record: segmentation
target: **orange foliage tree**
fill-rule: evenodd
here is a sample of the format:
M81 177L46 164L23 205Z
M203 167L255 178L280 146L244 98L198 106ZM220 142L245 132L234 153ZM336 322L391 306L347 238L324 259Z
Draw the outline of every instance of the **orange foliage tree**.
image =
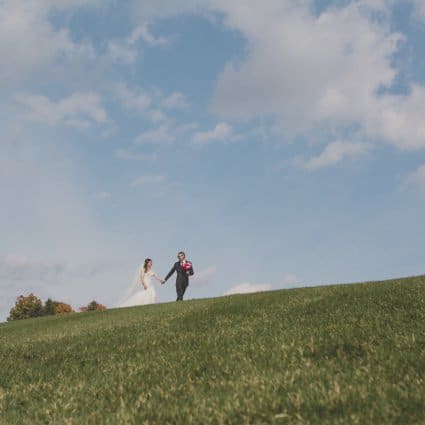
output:
M92 311L99 311L106 310L106 306L105 306L102 304L98 303L94 300L87 305L88 306L83 306L79 308L80 313L81 312Z
M26 319L34 317L38 317L43 315L43 304L41 300L32 293L27 296L21 295L17 297L14 307L10 310L10 314L7 320L9 321Z
M55 312L56 315L60 315L69 313L73 313L74 311L71 306L71 305L68 304L63 302L57 302Z

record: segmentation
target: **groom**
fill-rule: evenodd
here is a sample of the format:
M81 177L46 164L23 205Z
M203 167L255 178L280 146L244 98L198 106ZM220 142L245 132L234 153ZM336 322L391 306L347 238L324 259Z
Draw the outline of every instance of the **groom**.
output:
M189 276L192 276L194 273L192 267L187 267L190 263L186 260L184 252L179 252L177 255L178 260L173 266L170 271L165 278L164 283L172 276L174 272L177 272L176 283L177 301L183 301L183 296L189 283Z

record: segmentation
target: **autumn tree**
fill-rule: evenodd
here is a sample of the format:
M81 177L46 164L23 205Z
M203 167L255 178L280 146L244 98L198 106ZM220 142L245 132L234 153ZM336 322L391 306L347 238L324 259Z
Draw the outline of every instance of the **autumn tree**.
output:
M106 310L106 306L103 305L93 300L86 306L80 307L79 310L80 312L93 311L99 311Z
M46 300L46 301L43 308L43 315L60 315L69 313L73 313L74 311L70 305L66 303L58 301L55 301L50 298Z
M74 311L70 305L66 303L62 302L57 302L55 314L58 315L73 313Z
M10 311L10 314L7 320L10 321L26 319L36 317L43 315L43 304L41 300L32 293L27 296L20 295L16 300L15 305Z

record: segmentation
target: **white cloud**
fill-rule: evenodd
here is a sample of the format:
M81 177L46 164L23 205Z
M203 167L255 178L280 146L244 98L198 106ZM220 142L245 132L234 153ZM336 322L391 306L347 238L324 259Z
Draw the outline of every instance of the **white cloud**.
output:
M0 86L8 87L10 83L19 81L27 77L33 77L50 71L53 64L64 67L68 64L94 58L94 50L90 43L85 42L77 43L72 40L67 29L63 28L55 29L49 19L49 15L55 8L56 10L94 4L96 2L68 1L57 2L38 0L5 0L0 3Z
M129 45L123 41L119 40L110 40L108 43L108 52L110 56L114 61L119 62L123 62L129 64L133 64L137 59L139 54L138 50L135 46Z
M143 90L139 88L133 89L135 90L131 90L123 83L121 82L115 85L115 94L121 102L124 107L129 110L139 112L145 112L152 102L152 97Z
M161 0L159 3L158 0L131 0L132 10L132 14L136 21L141 19L153 21L154 19L171 17L172 16L187 13L191 14L196 13L205 13L205 6L210 2L203 0Z
M35 3L40 8L44 8L55 11L59 10L63 10L80 8L91 8L107 4L109 0L59 0L61 1L55 0L23 0L23 2L30 3Z
M419 191L425 195L425 164L424 164L419 167L406 178L404 183L404 187L414 187L418 189Z
M267 291L272 289L272 286L269 284L259 284L245 283L241 283L241 284L234 286L224 293L224 295L240 294Z
M309 171L314 171L321 168L335 165L345 159L354 159L365 155L371 150L371 144L360 142L346 142L336 141L327 145L321 154L308 160L298 159L294 161L295 165L301 168L303 168Z
M248 119L270 115L276 118L286 135L302 134L313 137L319 134L325 139L326 130L331 130L336 138L343 137L347 129L358 127L368 142L384 140L402 149L414 149L425 148L425 122L421 119L425 112L425 90L423 86L412 83L408 94L395 94L382 90L391 88L399 71L393 60L399 45L405 39L402 34L393 32L391 28L391 1L369 0L343 2L329 6L320 15L316 15L311 1L269 0L266 6L253 0L237 0L230 2L223 0L196 1L161 2L160 6L154 1L134 2L136 10L151 19L182 13L200 13L217 12L223 15L226 26L243 34L247 42L247 55L245 59L227 63L219 77L213 102L213 110L227 119ZM193 142L201 144L211 140L219 135L212 131L196 134ZM424 3L418 0L411 0L421 12ZM380 19L373 19L376 11L380 12Z
M168 144L174 142L176 138L176 134L195 129L195 123L177 126L177 119L170 117L160 108L173 109L180 108L187 105L185 97L182 93L177 91L165 98L159 89L152 89L149 93L139 87L131 89L125 84L121 82L116 84L113 91L115 95L120 101L123 106L127 109L138 113L153 124L154 128L140 133L132 142L137 145L142 144ZM116 155L123 159L145 159L145 156L135 155L119 150Z
M63 124L81 128L85 128L90 126L94 123L99 124L104 124L108 121L107 114L102 105L101 99L99 95L92 92L86 93L75 93L68 97L55 102L44 96L31 94L25 94L23 93L15 95L14 99L15 103L21 106L26 110L28 119L52 125Z
M204 285L208 285L213 277L216 275L217 270L215 266L210 266L205 269L199 271L195 271L195 275L191 278L191 282L199 286Z
M364 119L366 131L369 135L379 139L383 139L392 143L401 149L406 150L422 149L425 148L425 121L422 119L425 114L425 87L416 84L412 84L410 94L406 95L392 96L388 95L380 99L373 110L370 110L370 115Z
M152 19L185 13L207 14L211 12L223 17L222 22L231 30L240 32L245 38L247 45L245 58L228 62L219 76L212 105L215 112L227 120L233 119L244 120L267 116L275 117L278 127L283 128L285 137L306 136L327 143L330 129L334 138L344 138L347 131L358 127L367 142L387 141L401 149L425 149L425 87L410 80L409 92L395 95L391 89L400 71L394 58L405 38L402 34L394 32L391 23L394 0L363 0L344 2L333 2L317 14L312 1L269 0L266 5L253 0L182 0L157 2L148 0L133 0L134 15ZM422 16L425 6L423 0L411 0L417 16ZM212 134L208 132L199 138L210 142Z
M169 109L181 107L185 95L174 96L174 93L165 99L158 90L151 90L153 93L149 93L145 90L139 87L131 89L121 82L114 86L114 93L124 107L125 108L130 111L135 112L150 120L153 124L161 124L168 127L174 125L175 119L168 116L162 109L163 107Z
M142 24L135 27L129 36L123 39L110 40L108 43L108 52L112 59L117 61L121 61L128 64L133 64L139 56L140 52L140 48L138 45L138 41L144 41L147 45L152 47L157 46L166 46L169 42L165 37L156 37L150 32L147 24Z
M153 109L149 110L147 115L154 124L165 123L163 122L168 122L171 124L173 120L168 117L164 112L159 109Z
M126 149L120 148L115 151L115 156L119 159L133 161L154 161L158 159L158 155L154 153L145 154L136 152L130 149Z
M166 180L165 176L161 175L146 175L138 178L134 180L131 184L132 187L136 186L155 185L162 184L166 182Z
M419 20L424 20L425 22L425 1L423 0L410 0L410 1L413 5L413 18Z
M183 93L179 92L173 92L172 94L164 99L162 103L164 107L164 108L171 109L183 108L188 106L188 103Z
M232 126L225 122L220 122L222 123L217 124L213 130L203 132L199 132L195 133L193 137L193 141L195 145L202 145L214 141L222 141L230 138L233 134L233 130Z
M170 133L168 126L163 125L158 128L141 133L136 137L133 143L136 144L154 144L171 143L175 140L175 136Z
M133 44L140 40L142 40L150 46L163 46L168 44L169 40L164 37L160 36L161 37L156 37L150 32L147 24L141 24L134 28L132 33L128 39L129 43Z
M101 137L105 138L109 138L110 137L118 131L118 125L117 125L113 122L109 121L108 125L101 133Z
M404 36L391 31L389 10L386 2L351 2L328 8L319 16L314 15L310 1L299 2L270 0L267 7L255 1L238 1L228 2L218 0L211 2L225 14L225 23L231 29L240 31L246 38L248 45L246 59L227 63L219 78L213 103L214 111L226 118L245 120L266 115L274 116L285 130L286 135L306 134L313 137L322 129L331 129L340 136L349 128L358 127L363 131L368 140L385 140L401 148L425 148L425 122L422 118L425 113L425 92L423 86L411 84L411 94L401 95L389 94L381 89L391 87L398 73L392 60ZM381 19L373 19L369 10L381 9Z

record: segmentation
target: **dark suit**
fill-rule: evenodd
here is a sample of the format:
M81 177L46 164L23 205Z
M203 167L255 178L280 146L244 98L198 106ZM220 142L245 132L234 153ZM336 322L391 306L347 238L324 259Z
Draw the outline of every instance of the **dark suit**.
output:
M180 262L176 262L173 266L170 271L165 278L166 282L175 272L177 273L176 282L177 301L183 301L183 296L189 283L189 275L193 275L193 268L191 272L183 271L181 267Z

